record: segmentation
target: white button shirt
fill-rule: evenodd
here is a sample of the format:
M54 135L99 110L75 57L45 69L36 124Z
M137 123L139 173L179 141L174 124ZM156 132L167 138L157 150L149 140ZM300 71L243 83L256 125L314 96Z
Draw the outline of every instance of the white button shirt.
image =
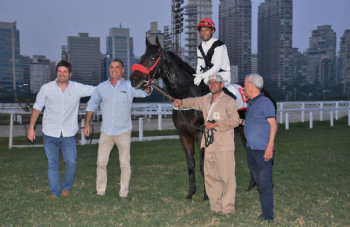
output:
M207 85L210 75L219 74L223 77L225 84L225 86L227 86L231 83L230 64L226 46L222 45L215 48L214 53L212 57L211 62L214 66L206 72L202 74L202 72L200 72L201 66L205 69L205 60L197 46L197 56L199 57L197 63L197 74L201 74L204 78L204 81ZM206 42L204 40L201 44L203 49L203 51L206 55L207 53L213 44L213 43L218 39L212 38L210 40ZM221 68L222 69L226 72L219 72Z
M39 93L37 94L36 101L33 107L34 108L40 111L45 107L42 124L42 131L45 135L57 138L59 138L62 132L62 137L68 137L75 136L79 128L78 125L78 111L80 99L82 97L90 96L96 88L90 85L86 85L73 81L69 81L67 88L63 92L56 82L57 78L56 80L45 84L41 87Z

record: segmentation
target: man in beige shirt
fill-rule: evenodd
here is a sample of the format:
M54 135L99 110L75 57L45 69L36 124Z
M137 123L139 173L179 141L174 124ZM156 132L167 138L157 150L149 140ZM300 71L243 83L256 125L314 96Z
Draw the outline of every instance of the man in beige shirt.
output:
M214 137L213 143L206 146L204 135L201 142L201 148L205 148L204 173L206 192L209 198L210 208L213 212L234 213L236 185L235 170L235 159L234 152L235 148L234 139L234 128L238 126L240 118L238 114L236 101L221 91L225 85L222 76L218 75L211 75L209 79L208 84L211 93L201 97L193 98L189 98L181 100L177 99L174 102L174 107L181 107L181 109L192 108L203 112L205 122L206 134L210 130Z

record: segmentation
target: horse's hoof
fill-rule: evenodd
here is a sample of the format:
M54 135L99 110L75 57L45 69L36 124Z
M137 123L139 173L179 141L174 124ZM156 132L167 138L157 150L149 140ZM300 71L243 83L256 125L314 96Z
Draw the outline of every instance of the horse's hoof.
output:
M185 199L188 200L192 200L192 196L186 196Z
M204 199L205 201L209 200L208 196L206 195L205 194Z
M247 191L251 191L254 187L255 185L251 186L250 186L245 190Z

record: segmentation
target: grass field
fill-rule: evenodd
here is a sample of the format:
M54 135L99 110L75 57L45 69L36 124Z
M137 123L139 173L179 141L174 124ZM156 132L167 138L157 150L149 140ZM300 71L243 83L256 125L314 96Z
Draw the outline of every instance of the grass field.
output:
M249 171L247 167L245 151L238 135L236 133L236 174L237 178L236 213L232 215L215 214L209 211L209 203L203 200L203 181L199 171L199 156L197 151L196 162L197 192L191 201L184 199L188 190L188 177L185 156L179 140L168 140L132 143L131 152L132 175L129 196L125 199L119 199L119 178L120 174L118 156L116 147L112 152L108 168L108 185L105 197L95 197L95 188L97 145L78 146L78 166L71 196L57 199L46 199L49 192L47 176L47 161L42 148L7 149L8 139L0 138L0 226L256 226L260 224L255 218L261 213L258 194L255 189L249 192L245 192L249 179ZM335 127L329 127L329 122L314 122L314 129L308 129L308 123L290 123L290 130L284 130L282 124L277 134L274 173L275 220L270 226L350 226L350 193L349 189L350 175L350 140L350 129L345 118L335 122ZM64 165L61 159L60 166L61 178L64 173Z

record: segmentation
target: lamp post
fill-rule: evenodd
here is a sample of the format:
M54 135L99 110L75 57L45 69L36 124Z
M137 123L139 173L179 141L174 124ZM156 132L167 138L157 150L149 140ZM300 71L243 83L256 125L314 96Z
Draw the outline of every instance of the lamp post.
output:
M328 90L323 90L324 98L324 102L325 100L325 93L330 91Z

